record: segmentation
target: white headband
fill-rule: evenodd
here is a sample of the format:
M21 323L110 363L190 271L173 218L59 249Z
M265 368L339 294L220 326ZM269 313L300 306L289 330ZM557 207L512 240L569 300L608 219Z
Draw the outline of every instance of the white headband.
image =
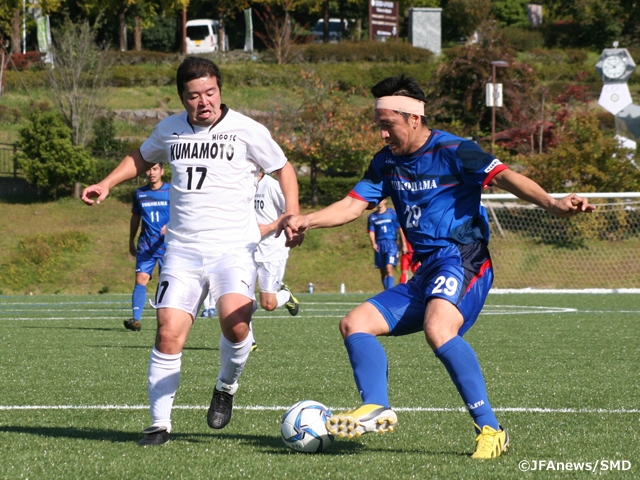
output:
M425 103L419 100L409 97L401 95L396 95L392 96L385 96L376 99L374 109L387 109L404 113L424 116L424 107Z

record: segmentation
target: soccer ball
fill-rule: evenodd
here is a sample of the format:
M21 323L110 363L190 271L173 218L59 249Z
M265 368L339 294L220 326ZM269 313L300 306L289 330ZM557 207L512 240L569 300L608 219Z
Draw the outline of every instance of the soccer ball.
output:
M329 434L325 426L327 419L331 414L330 410L324 405L318 402L310 400L305 400L297 403L290 407L284 415L281 424L281 433L284 444L288 447L299 452L312 453L318 453L324 451L330 447L333 441L333 435Z

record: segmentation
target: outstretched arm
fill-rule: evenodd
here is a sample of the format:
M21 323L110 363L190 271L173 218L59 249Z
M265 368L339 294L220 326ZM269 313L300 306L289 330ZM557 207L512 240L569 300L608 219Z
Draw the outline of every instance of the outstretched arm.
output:
M143 159L139 149L136 149L126 156L114 170L110 174L97 184L92 185L87 187L83 190L81 198L87 205L100 204L108 195L111 187L130 179L134 178L148 170L152 165Z
M537 183L525 176L508 169L500 172L491 180L490 185L496 186L513 194L519 198L539 206L551 213L557 216L566 218L581 213L590 213L594 211L596 207L589 204L587 199L572 193L561 199L554 199L541 187Z
M294 247L302 242L298 240L307 230L315 228L328 228L343 225L357 219L368 207L368 203L349 196L325 208L306 215L295 215L290 217L286 217L281 220L278 227L278 233L285 231L287 238L287 244Z

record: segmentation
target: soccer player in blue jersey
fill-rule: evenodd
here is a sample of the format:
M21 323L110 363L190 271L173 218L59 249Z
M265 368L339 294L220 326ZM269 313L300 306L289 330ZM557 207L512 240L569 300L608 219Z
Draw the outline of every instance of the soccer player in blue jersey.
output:
M394 286L394 268L398 262L398 243L397 245L398 234L401 230L395 210L387 208L385 198L378 205L377 211L371 214L368 219L368 231L374 253L374 266L380 270L382 283L385 290Z
M165 232L169 217L169 201L170 185L163 182L164 169L162 163L156 163L146 173L148 184L136 190L133 201L132 214L130 222L129 249L131 255L136 256L136 269L135 284L132 295L132 318L124 321L124 327L134 331L140 331L142 313L147 300L147 285L157 264L160 272L162 268L165 249ZM140 228L140 233L136 246L135 237Z
M489 235L487 219L480 208L481 192L485 186L494 186L512 193L560 217L568 217L596 209L586 200L573 193L559 200L552 198L535 182L515 172L474 143L446 132L428 128L424 112L427 100L422 90L413 79L403 76L386 78L371 89L375 99L374 120L386 145L373 158L366 172L347 197L319 211L282 221L278 230L284 230L291 244L299 243L299 235L312 228L334 227L350 222L387 196L391 197L407 239L412 245L421 266L409 282L384 291L352 310L339 324L363 405L356 410L335 414L326 422L330 433L350 438L364 433L392 431L397 424L397 416L390 406L388 395L388 365L385 351L376 336L399 336L423 331L427 342L446 369L473 419L476 432L476 446L472 459L486 459L500 456L509 447L509 437L498 421L489 402L482 372L474 350L462 337L477 319L493 281L493 269L487 246Z

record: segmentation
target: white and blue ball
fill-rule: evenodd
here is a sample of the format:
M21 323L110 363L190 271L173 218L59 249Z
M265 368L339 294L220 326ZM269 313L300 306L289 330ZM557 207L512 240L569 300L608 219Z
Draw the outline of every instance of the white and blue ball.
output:
M324 405L318 402L310 400L303 400L291 406L283 416L281 424L281 433L284 444L295 451L307 453L319 453L328 449L333 442L333 435L329 434L325 426L327 418L331 416L331 411Z

